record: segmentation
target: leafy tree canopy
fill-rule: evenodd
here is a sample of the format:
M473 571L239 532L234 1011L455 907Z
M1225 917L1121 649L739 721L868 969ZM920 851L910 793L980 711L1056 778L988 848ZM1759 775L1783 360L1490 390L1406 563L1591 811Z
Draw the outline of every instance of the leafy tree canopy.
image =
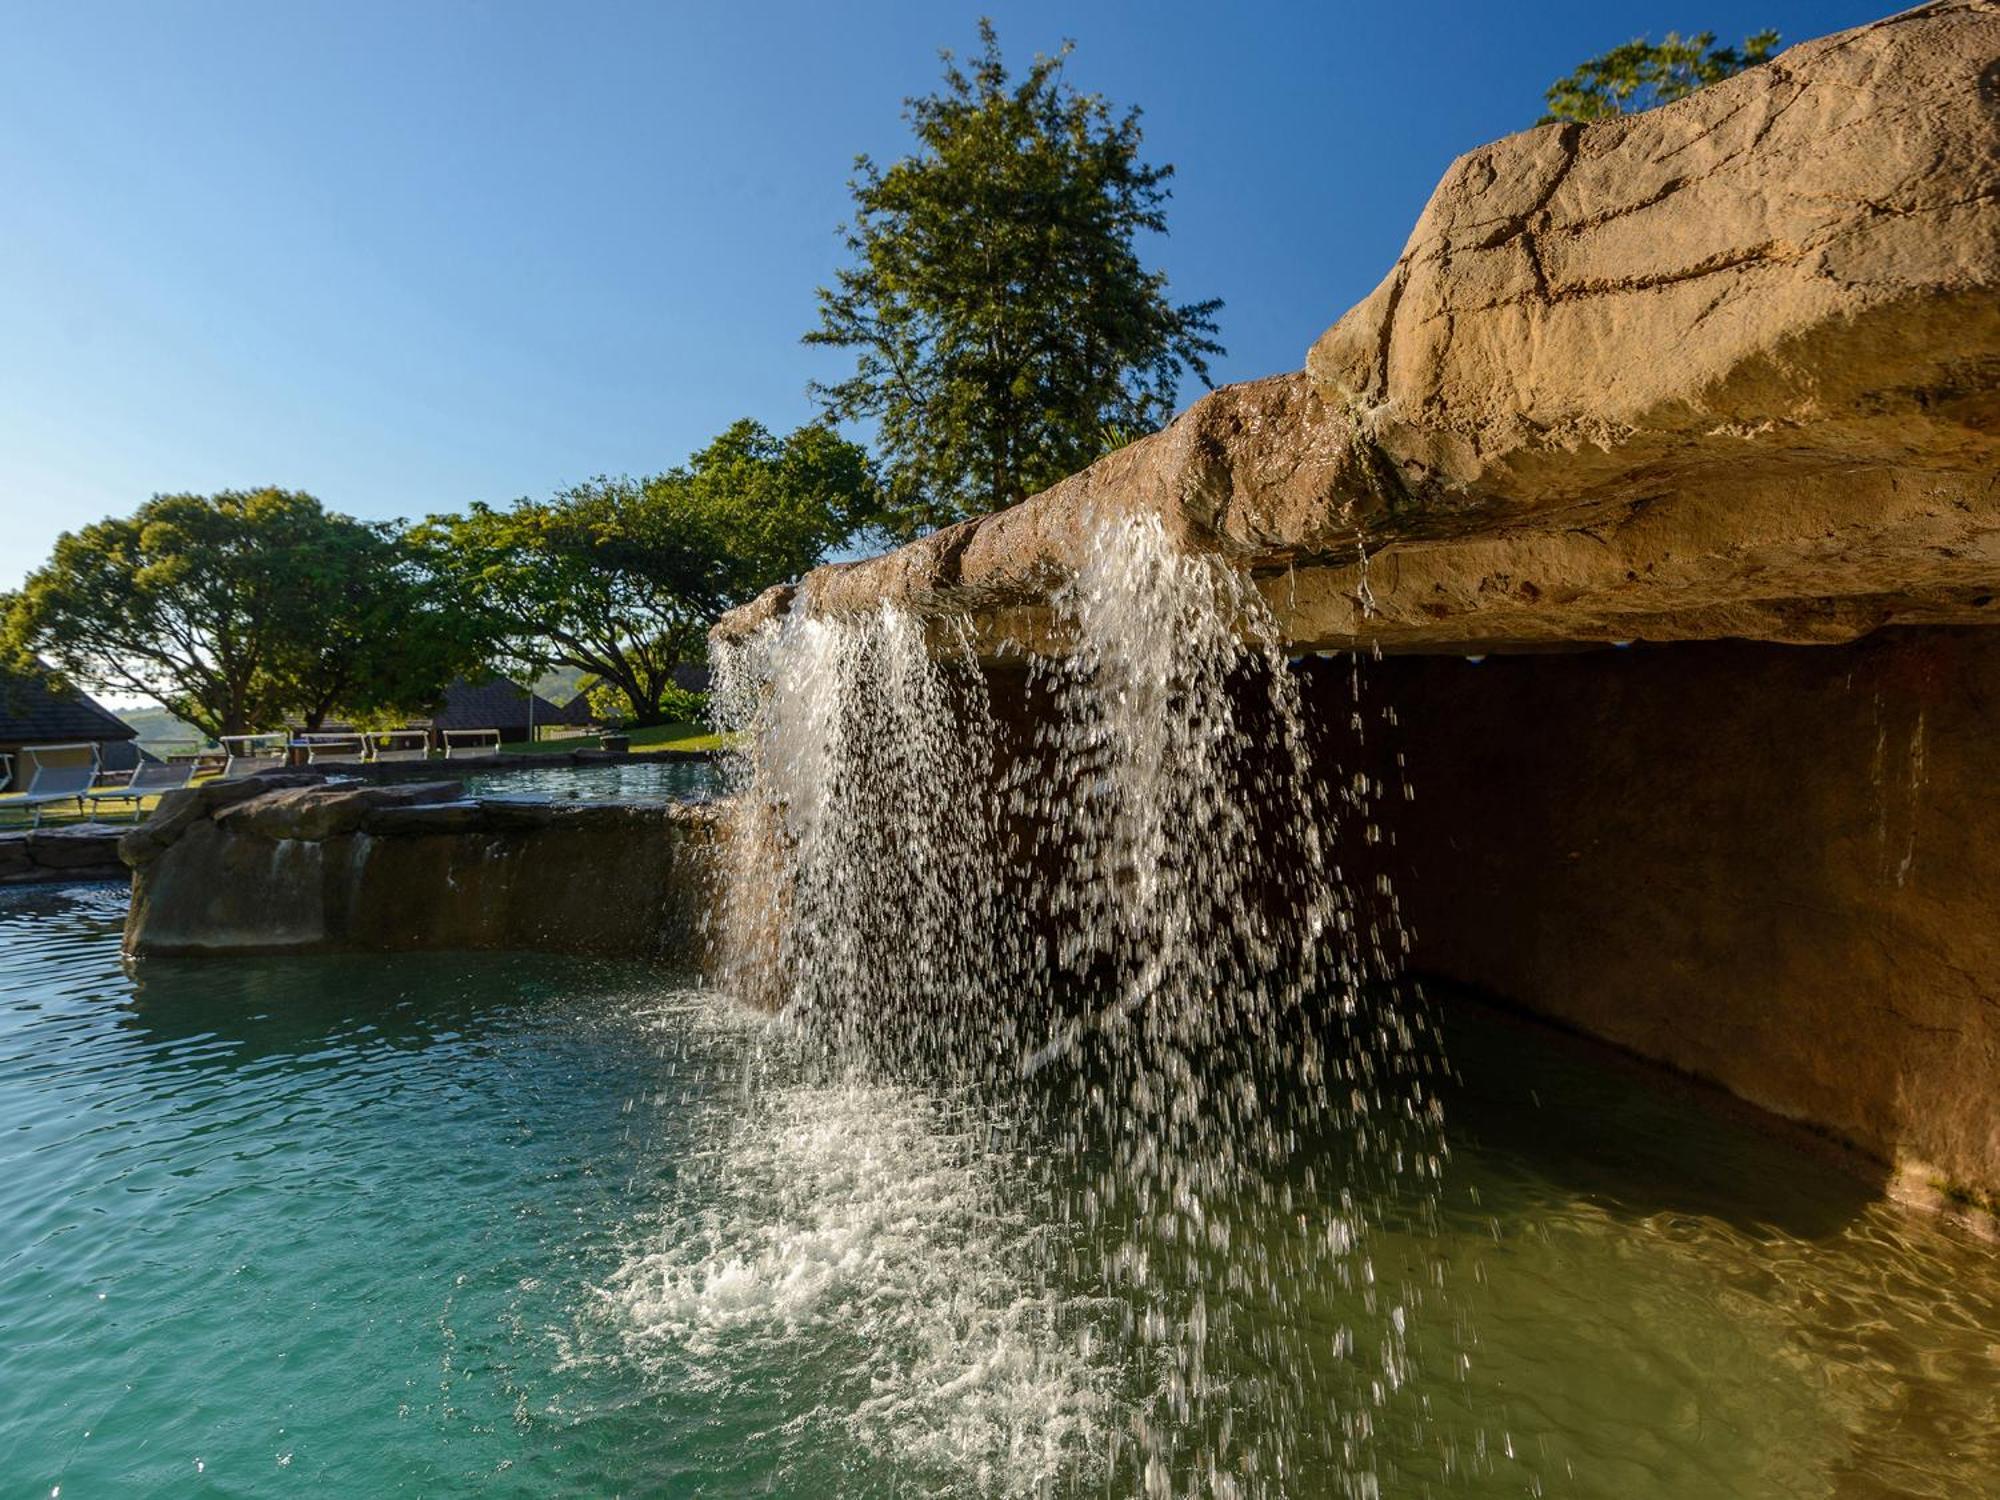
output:
M991 22L980 22L981 56L964 68L946 51L943 88L904 106L918 150L885 169L861 156L850 184L857 210L843 237L855 262L819 293L821 322L805 342L857 351L854 374L813 390L831 419L872 421L888 468L893 530L904 535L1018 501L1102 455L1110 429L1153 430L1171 414L1184 371L1208 380L1208 358L1224 352L1215 338L1218 300L1179 305L1168 300L1166 275L1144 266L1135 244L1141 233L1164 233L1171 167L1143 163L1138 110L1115 114L1100 96L1080 94L1062 79L1068 44L1011 81Z
M630 723L636 716L635 708L625 690L587 675L579 682L579 690L585 697L593 713L608 723ZM662 722L683 723L699 723L706 720L709 708L709 695L702 691L669 687L662 696L657 716Z
M143 696L210 735L266 731L296 713L314 728L333 710L410 710L436 701L447 681L477 661L477 638L468 619L411 567L397 529L331 513L309 494L275 489L156 496L129 518L105 520L59 538L50 561L31 575L0 616L0 653L18 667L40 660L61 676L93 688Z
M543 501L522 499L506 509L477 504L465 514L433 517L415 532L431 570L483 614L490 637L527 669L564 665L582 670L622 694L634 719L644 726L672 717L674 668L704 659L707 629L726 611L771 585L800 575L877 518L876 478L865 452L821 425L803 427L780 441L753 420L736 422L683 466L646 479L600 477Z
M1583 122L1644 110L1683 98L1700 88L1769 60L1779 43L1779 32L1766 30L1747 37L1740 48L1716 48L1714 32L1702 32L1686 39L1670 31L1659 44L1638 38L1586 62L1545 91L1548 110L1539 123L1564 121Z

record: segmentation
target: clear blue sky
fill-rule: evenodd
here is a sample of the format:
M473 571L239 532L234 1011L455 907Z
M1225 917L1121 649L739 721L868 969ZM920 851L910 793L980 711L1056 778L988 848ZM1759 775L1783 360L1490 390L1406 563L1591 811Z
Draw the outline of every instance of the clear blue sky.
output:
M598 472L646 472L672 463L739 414L785 429L810 416L806 381L841 370L839 355L798 345L838 254L852 156L902 152L901 97L933 85L940 46L970 47L983 9L1015 57L1074 38L1073 82L1145 109L1149 157L1178 165L1171 237L1153 248L1183 298L1224 297L1222 381L1297 367L1311 338L1377 282L1452 156L1535 120L1543 86L1578 60L1638 34L1713 29L1730 41L1767 24L1800 41L1882 13L1864 5L1773 0L1568 0L1550 4L1136 3L490 3L101 3L10 6L0 53L0 589L14 585L64 529L132 508L154 492L276 484L309 489L334 507L367 516L409 515L548 490Z

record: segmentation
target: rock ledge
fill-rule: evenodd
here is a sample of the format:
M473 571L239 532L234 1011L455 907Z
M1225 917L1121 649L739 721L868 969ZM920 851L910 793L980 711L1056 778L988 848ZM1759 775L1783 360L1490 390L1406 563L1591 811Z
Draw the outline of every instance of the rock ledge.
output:
M839 613L893 603L922 614L971 614L984 652L1056 649L1044 601L1086 553L1099 518L1151 512L1186 546L1221 553L1254 572L1288 639L1300 647L1457 651L1578 642L1742 637L1798 643L1846 641L1889 624L2000 622L2000 67L2000 6L1986 0L1946 0L1790 49L1775 60L1659 110L1603 122L1535 128L1467 154L1446 173L1389 276L1314 345L1304 372L1215 391L1170 425L1008 511L976 518L869 561L824 568L735 612L717 630L727 640L793 608Z

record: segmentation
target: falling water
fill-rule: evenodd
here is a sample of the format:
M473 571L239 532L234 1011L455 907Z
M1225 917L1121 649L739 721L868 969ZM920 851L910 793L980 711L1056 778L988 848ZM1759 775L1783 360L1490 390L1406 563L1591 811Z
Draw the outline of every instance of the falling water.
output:
M737 805L724 915L723 962L729 987L818 1030L839 1057L885 1059L917 1050L934 1060L960 1060L961 1029L974 1020L966 1000L985 989L997 890L990 763L993 735L980 674L971 665L961 631L946 626L935 656L920 621L887 608L861 621L790 618L746 651L725 654L716 685L720 720L749 730L728 777Z
M1034 1369L1071 1369L1050 1412L1063 1438L1039 1444L1038 1482L1079 1479L1162 1495L1380 1494L1376 1436L1397 1415L1411 1357L1406 1330L1427 1294L1422 1268L1377 1263L1372 1233L1384 1217L1422 1211L1443 1150L1424 1025L1392 987L1403 947L1390 891L1341 863L1375 837L1376 785L1360 772L1341 780L1315 763L1324 728L1311 722L1267 611L1246 578L1215 558L1178 552L1152 518L1104 524L1074 578L1053 599L1063 649L1019 672L982 674L959 622L922 621L890 607L865 618L788 617L727 654L719 674L725 713L742 734L726 917L726 981L794 1022L829 1090L892 1089L896 1117L917 1090L953 1141L981 1139L979 1175L994 1248L1020 1286L1044 1288ZM1082 1390L1117 1393L1111 1407L1076 1420ZM1021 1218L1050 1227L1038 1236L1000 1231ZM1017 1411L1007 1446L1024 1447Z

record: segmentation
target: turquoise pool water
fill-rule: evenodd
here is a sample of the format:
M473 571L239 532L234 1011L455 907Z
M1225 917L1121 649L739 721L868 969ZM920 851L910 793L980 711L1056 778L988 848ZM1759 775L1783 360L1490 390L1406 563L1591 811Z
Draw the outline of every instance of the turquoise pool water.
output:
M606 800L620 798L661 798L678 801L705 800L717 794L720 776L713 761L701 759L644 761L582 765L544 766L474 774L464 779L467 792L473 796L522 796L560 800Z
M1148 1378L1084 1258L1049 1254L1078 1235L1046 1209L1061 1170L1038 1158L1032 1119L863 1077L816 1078L766 1023L645 969L506 955L150 963L134 978L117 961L122 891L79 886L0 893L0 1470L10 1495L1120 1495L1140 1483L1111 1447ZM1442 1288L1414 1323L1417 1373L1377 1445L1383 1496L1866 1497L2000 1495L2000 1273L1993 1245L1873 1202L1849 1180L1545 1033L1454 1011L1449 1041L1465 1081L1448 1099L1452 1148L1436 1231L1386 1232L1377 1263ZM1364 1493L1332 1466L1296 1477L1296 1494Z

